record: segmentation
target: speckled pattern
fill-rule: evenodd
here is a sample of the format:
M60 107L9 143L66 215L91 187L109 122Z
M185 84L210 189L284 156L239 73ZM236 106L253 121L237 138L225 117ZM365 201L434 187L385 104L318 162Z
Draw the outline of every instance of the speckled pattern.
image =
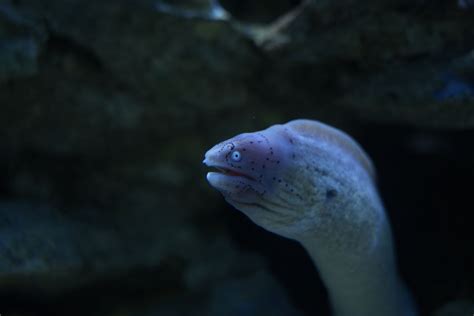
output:
M219 172L209 172L207 178L210 184L222 193L229 203L252 219L256 224L272 232L301 242L314 261L328 289L335 315L342 316L412 316L416 314L406 289L398 277L393 251L391 231L374 184L372 163L361 148L346 134L320 122L308 120L297 120L281 125L274 125L262 131L240 134L213 147L205 155L204 164L217 168Z

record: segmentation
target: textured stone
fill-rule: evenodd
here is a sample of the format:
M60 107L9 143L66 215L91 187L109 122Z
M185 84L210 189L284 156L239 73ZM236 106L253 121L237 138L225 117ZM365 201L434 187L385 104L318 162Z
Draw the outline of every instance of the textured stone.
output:
M230 299L215 292L216 287L232 294L258 283L263 291L276 285L270 277L238 279L243 275L250 276L265 268L261 257L241 249L230 239L227 226L228 212L220 198L205 184L205 170L200 164L205 149L216 142L241 132L255 130L296 117L317 118L351 131L353 123L394 123L418 127L465 129L474 127L474 57L471 39L474 35L473 10L455 1L382 1L368 0L312 1L284 27L267 23L295 5L293 1L272 2L271 14L262 11L267 2L256 4L252 13L235 1L222 1L234 18L218 20L196 19L156 11L153 1L22 0L0 2L0 197L0 292L9 293L14 290L48 289L47 293L70 289L61 299L80 296L104 282L111 288L119 279L121 288L144 289L152 293L159 292L158 309L171 311L182 302L194 302L199 310L206 311L212 300ZM168 1L191 10L202 10L208 1ZM130 271L138 271L140 282L136 283ZM275 45L260 45L257 36ZM285 295L277 290L271 293L275 299ZM248 293L249 299L260 300L256 293Z
M10 5L0 3L0 84L5 81L17 78L26 78L37 74L40 51L43 44L45 35L44 30L33 18L23 15Z

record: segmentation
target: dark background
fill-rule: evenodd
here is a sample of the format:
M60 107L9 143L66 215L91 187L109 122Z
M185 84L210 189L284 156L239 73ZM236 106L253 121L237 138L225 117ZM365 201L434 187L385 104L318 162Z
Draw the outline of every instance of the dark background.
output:
M0 0L0 315L42 315L325 315L330 312L325 290L308 256L298 244L264 231L228 205L205 181L206 169L201 163L205 151L217 142L242 132L252 131L300 117L317 119L343 129L356 138L372 157L378 171L379 187L393 226L401 274L412 289L423 315L471 315L474 311L474 269L472 205L474 167L474 9L454 1L414 1L366 0L314 1L301 8L301 1L221 1L231 18L212 21L208 0L168 1L166 12L152 1ZM301 9L283 29L274 28L277 17Z

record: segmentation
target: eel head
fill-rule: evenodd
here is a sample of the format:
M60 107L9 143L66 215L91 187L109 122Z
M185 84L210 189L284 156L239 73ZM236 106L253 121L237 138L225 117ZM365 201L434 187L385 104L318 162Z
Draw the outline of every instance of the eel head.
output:
M222 193L226 201L245 214L261 227L281 235L292 237L287 232L304 214L298 211L303 208L299 204L303 200L299 194L301 190L302 179L295 179L295 172L291 169L293 165L290 138L286 128L282 125L275 125L265 130L251 133L240 134L216 145L206 152L203 163L215 169L207 174L209 184Z

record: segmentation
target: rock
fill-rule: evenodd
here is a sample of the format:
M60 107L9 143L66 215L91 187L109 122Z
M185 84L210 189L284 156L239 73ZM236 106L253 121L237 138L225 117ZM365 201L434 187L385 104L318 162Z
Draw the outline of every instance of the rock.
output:
M20 78L28 78L38 73L39 56L44 40L44 31L42 27L32 19L23 15L10 5L6 4L0 4L0 84L11 79Z
M105 314L110 316L119 315L140 315L151 316L155 315L166 316L190 316L194 315L213 316L229 315L230 316L258 316L262 315L289 316L302 316L303 314L291 305L288 301L287 295L281 286L273 277L263 270L258 270L247 275L233 278L225 277L214 283L209 290L209 295L202 295L202 289L193 296L189 295L174 296L157 299L152 297L145 299L142 298L140 304L128 304L124 302L115 307L115 311Z
M1 201L0 209L0 301L4 292L18 293L20 297L32 291L42 290L46 302L50 299L58 300L58 293L74 291L78 289L86 289L104 282L111 282L119 276L122 287L133 288L137 286L136 276L126 276L133 270L137 276L148 275L147 279L138 282L142 289L166 291L180 282L182 288L172 300L183 299L191 293L199 293L216 286L215 295L230 295L239 289L234 286L251 287L253 292L247 292L249 303L255 312L270 308L260 295L264 291L266 300L276 300L280 305L273 304L274 308L292 310L279 285L268 275L261 271L255 278L227 280L231 276L250 275L264 267L261 257L236 250L235 245L229 240L224 231L218 232L211 240L184 222L172 224L172 220L164 218L162 213L144 217L143 210L134 213L134 218L130 218L130 213L117 213L111 218L97 210L90 210L74 215L46 205L36 205L31 203ZM219 304L219 297L206 308L214 311L209 315L217 315L224 311L237 311L239 307ZM155 300L152 309L167 310L167 300ZM142 221L148 221L156 229L148 228ZM167 225L159 227L160 218ZM231 286L228 291L221 292L227 285ZM124 307L128 306L129 301L125 300ZM154 280L162 280L157 285Z
M45 301L64 300L65 306L86 292L94 299L102 285L127 306L137 297L130 293L144 291L155 301L149 312L175 313L186 316L186 302L195 303L197 311L238 313L243 309L259 314L274 306L293 314L282 288L272 280L262 257L240 248L229 235L228 218L231 211L205 183L205 169L200 165L204 151L220 139L298 117L316 118L350 131L353 125L394 123L416 127L467 129L474 127L474 57L471 40L474 35L472 12L455 1L312 1L299 8L295 1L261 2L248 11L236 1L221 1L232 16L218 19L213 16L184 16L173 11L159 12L154 1L21 0L0 2L0 211L0 294L21 292L27 302L31 294L46 293ZM188 11L205 11L213 1L166 1ZM461 147L451 141L447 146L428 143L424 151ZM131 292L112 291L117 283ZM231 297L241 297L250 303L244 306ZM264 9L271 5L271 14Z
M112 275L121 270L146 263L131 256L126 244L122 241L119 233L109 226L100 225L98 222L90 223L65 217L60 211L45 205L39 205L23 202L8 202L2 201L0 205L0 263L0 278L3 292L7 288L24 290L38 288L55 291L59 289L66 289L83 285L96 279L100 276ZM158 250L153 258L149 258L148 265L158 261L161 254Z

